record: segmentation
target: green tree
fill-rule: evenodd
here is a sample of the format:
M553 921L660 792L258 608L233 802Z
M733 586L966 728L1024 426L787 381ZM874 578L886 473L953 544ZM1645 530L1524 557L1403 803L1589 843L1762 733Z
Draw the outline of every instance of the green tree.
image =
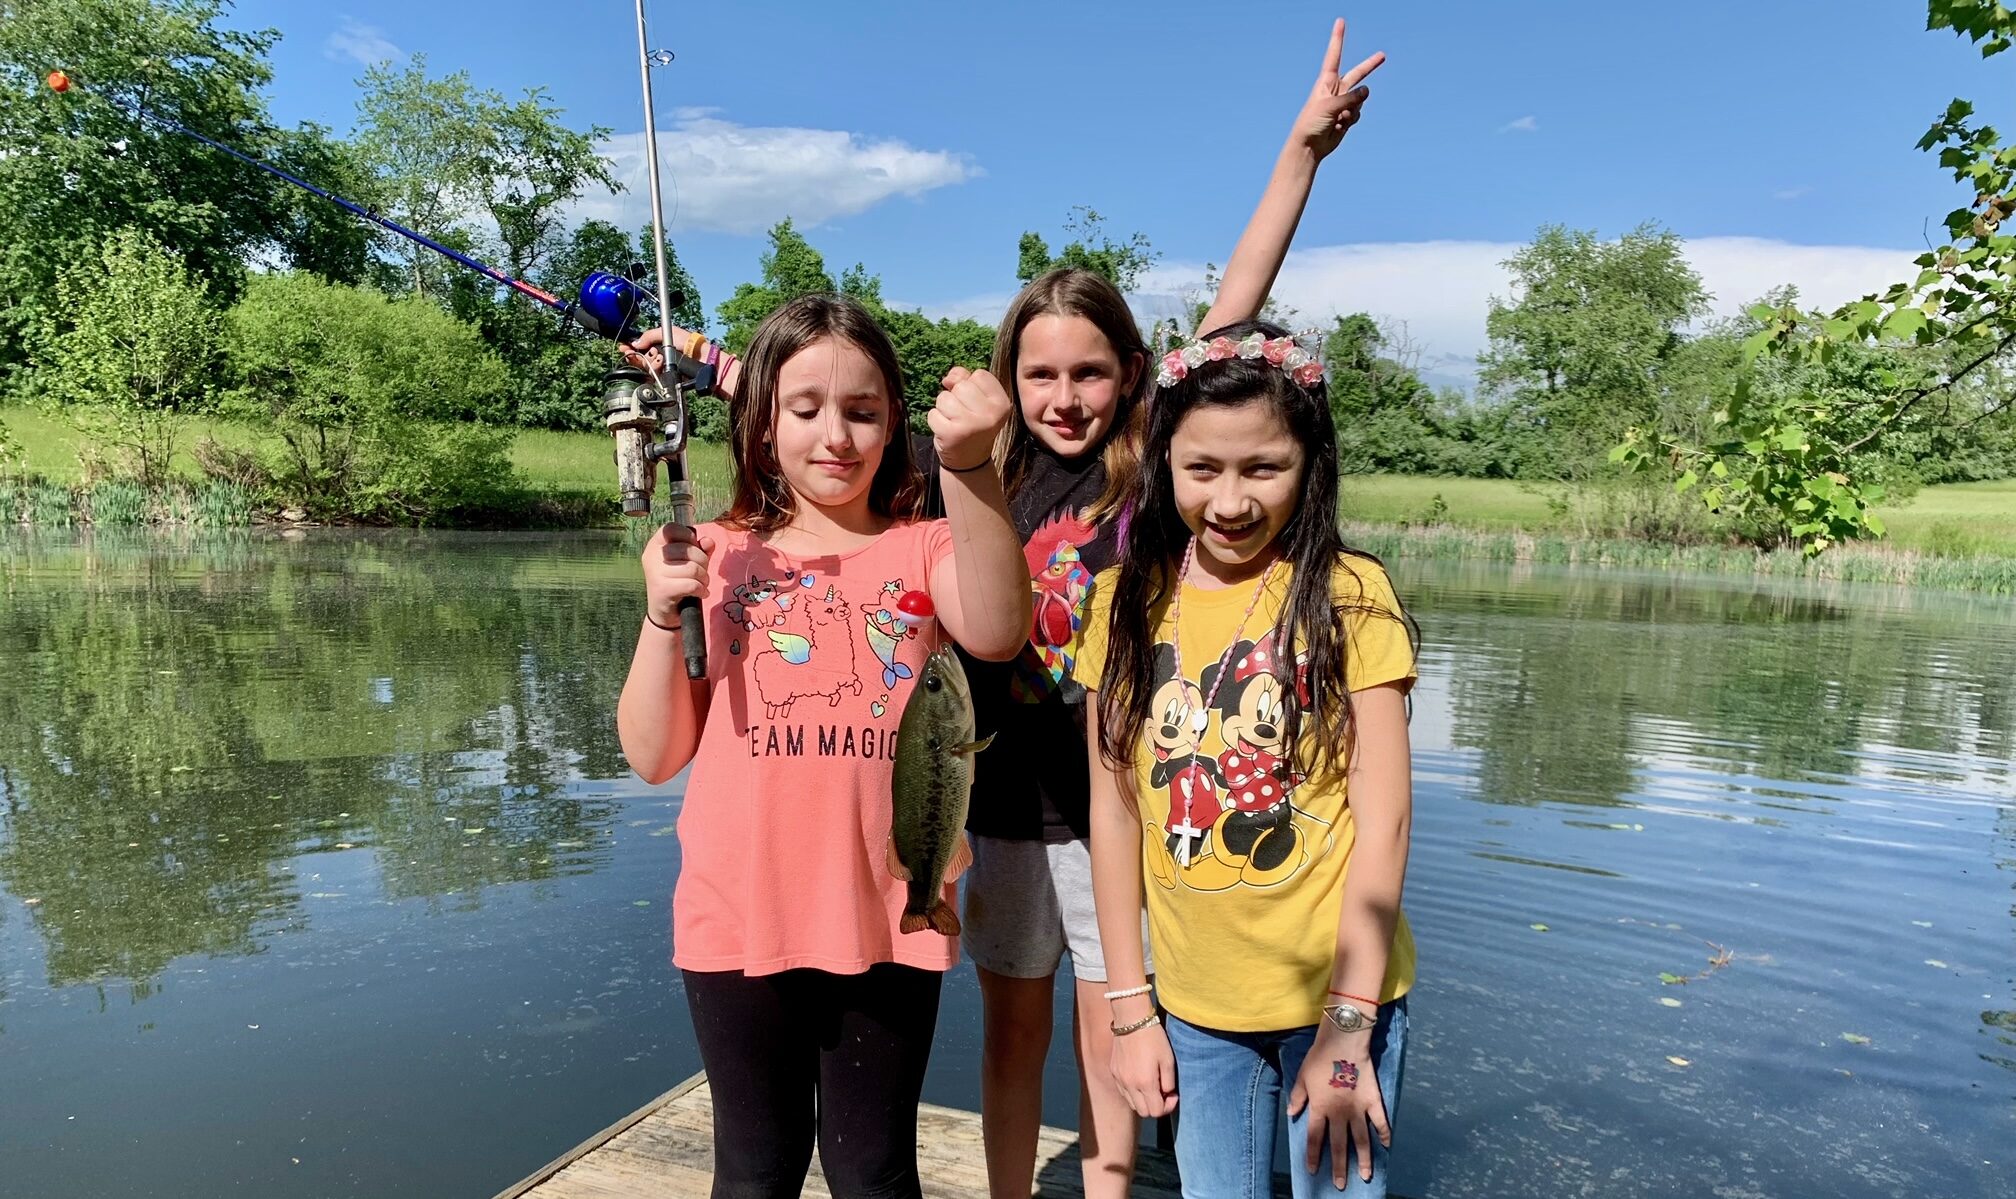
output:
M1996 129L1976 121L1972 104L1956 98L1919 142L1962 186L1970 201L1945 218L1946 243L1916 258L1917 276L1827 312L1800 310L1794 303L1758 304L1749 313L1760 327L1743 343L1743 355L1756 369L1742 373L1713 411L1713 434L1698 439L1671 437L1641 426L1627 431L1612 457L1640 471L1673 471L1675 489L1695 492L1710 511L1755 525L1779 527L1811 555L1845 539L1882 535L1885 526L1872 510L1885 493L1871 469L1909 455L1914 423L1930 412L1949 422L1972 401L1969 380L1999 367L2016 342L2016 237L2004 225L2016 212L2016 146L2004 146ZM1980 45L1984 58L2006 51L2016 36L2016 13L1994 0L1929 0L1928 29L1949 29ZM2012 402L2007 393L1959 419L1984 420L2000 414ZM1853 377L1845 388L1840 377L1843 362Z
M1531 243L1504 264L1511 271L1514 293L1509 301L1493 297L1487 318L1488 348L1479 356L1481 393L1503 408L1509 432L1518 442L1519 473L1527 478L1576 479L1590 476L1626 428L1647 420L1654 410L1660 375L1683 342L1682 330L1690 320L1705 313L1707 297L1675 234L1641 226L1613 242L1600 241L1594 233L1546 225Z
M563 110L549 103L543 89L533 88L513 103L491 92L479 94L476 115L482 132L472 186L495 226L506 270L514 278L527 278L563 244L565 206L595 185L613 192L623 190L596 146L611 130L597 125L581 132L566 127L560 120Z
M203 407L210 396L218 362L218 319L205 284L188 270L181 258L142 231L128 229L109 236L98 255L65 269L57 278L55 313L46 319L36 339L35 357L43 397L65 411L94 444L126 453L132 474L151 487L165 481L184 416Z
M671 323L690 330L706 329L705 307L697 285L681 261L671 240L667 238L664 243L668 276L665 282L666 291L684 296L666 316ZM638 230L636 242L638 261L653 267L652 227L648 224ZM598 269L620 269L613 259L611 264Z
M361 284L373 279L375 227L348 211L302 189L289 186L280 190L281 210L270 231L280 262L290 269L310 271L333 282ZM271 162L322 188L371 209L380 208L379 185L355 143L336 139L327 128L308 122L298 128L279 134Z
M228 411L268 428L280 444L267 463L284 498L318 516L426 522L493 503L516 483L508 463L509 432L465 423L472 414L489 410L507 383L504 364L482 345L479 332L418 295L391 301L377 290L332 284L305 273L253 276L243 299L228 312L226 341L236 386Z
M358 100L357 145L359 154L377 177L389 218L446 243L457 230L459 217L484 201L478 184L490 138L483 126L483 99L464 70L438 79L428 77L425 55L417 54L402 68L384 62L369 67L360 81L362 92ZM419 294L440 293L448 266L433 251L401 239L392 247L394 256L405 263L406 285Z
M0 179L0 372L19 368L29 330L47 318L62 265L96 259L107 237L121 228L142 229L181 258L190 270L227 296L235 289L246 255L269 242L269 230L282 225L281 182L115 105L135 108L253 153L271 150L263 90L270 78L267 55L278 34L221 28L222 0L0 0ZM42 84L43 75L61 65L78 85L59 95Z
M836 292L836 284L821 255L794 227L789 217L770 229L770 250L761 257L761 282L739 284L732 295L718 307L717 314L726 329L724 340L729 349L738 354L745 352L757 326L776 309L799 295Z
M1390 338L1368 314L1336 317L1324 343L1328 392L1337 435L1340 467L1347 473L1485 475L1502 471L1504 464L1493 459L1456 399L1440 396L1421 379L1413 362L1415 352L1400 339Z
M1017 278L1026 283L1050 270L1062 267L1080 268L1099 274L1124 292L1132 292L1142 276L1159 256L1145 235L1137 231L1123 241L1116 241L1106 231L1104 217L1088 206L1076 206L1064 227L1070 239L1054 257L1045 239L1038 232L1024 232L1018 243Z

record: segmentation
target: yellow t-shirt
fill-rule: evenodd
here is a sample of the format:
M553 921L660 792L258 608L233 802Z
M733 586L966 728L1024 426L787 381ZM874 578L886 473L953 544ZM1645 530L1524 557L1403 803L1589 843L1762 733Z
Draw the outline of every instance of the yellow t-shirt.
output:
M1212 590L1187 585L1183 594L1179 681L1174 675L1171 605L1166 599L1149 613L1156 644L1156 690L1133 757L1143 836L1144 885L1160 999L1170 1012L1192 1024L1229 1031L1273 1031L1320 1022L1334 960L1344 881L1356 834L1341 772L1285 788L1280 775L1281 705L1290 674L1274 641L1292 575L1278 568L1234 646L1235 632L1253 594L1252 584ZM1346 556L1333 572L1333 596L1345 613L1347 690L1355 691L1416 677L1413 650L1387 573L1373 560ZM1089 690L1101 690L1115 569L1098 576L1075 660L1075 677ZM1380 996L1382 1002L1404 995L1415 978L1415 947L1404 914L1398 917Z

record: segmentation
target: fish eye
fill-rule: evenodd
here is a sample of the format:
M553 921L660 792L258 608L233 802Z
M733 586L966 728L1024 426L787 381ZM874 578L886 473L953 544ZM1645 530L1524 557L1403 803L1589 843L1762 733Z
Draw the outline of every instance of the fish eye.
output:
M941 689L942 682L939 676L934 672L927 672L923 680L927 690L935 693Z

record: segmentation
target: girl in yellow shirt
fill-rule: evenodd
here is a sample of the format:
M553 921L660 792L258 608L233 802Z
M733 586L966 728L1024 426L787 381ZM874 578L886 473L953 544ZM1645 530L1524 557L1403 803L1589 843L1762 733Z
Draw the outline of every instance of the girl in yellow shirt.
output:
M1345 548L1336 526L1338 467L1319 345L1249 321L1177 349L1162 360L1142 456L1142 481L1118 565L1095 585L1075 671L1088 694L1094 892L1108 959L1115 1081L1141 1116L1176 1113L1178 1165L1189 1197L1268 1195L1283 1095L1298 1167L1289 1171L1296 1196L1383 1196L1391 1110L1398 1098L1415 949L1400 907L1409 836L1411 794L1405 696L1415 676L1412 626L1378 561ZM1134 935L1145 896L1157 977L1151 989Z

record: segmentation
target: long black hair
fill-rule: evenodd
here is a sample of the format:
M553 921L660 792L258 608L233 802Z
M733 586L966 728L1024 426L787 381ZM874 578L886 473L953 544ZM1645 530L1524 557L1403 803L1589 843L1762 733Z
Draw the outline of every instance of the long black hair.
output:
M1131 761L1156 688L1153 613L1171 594L1191 534L1175 502L1170 450L1175 433L1187 414L1200 408L1270 405L1303 450L1302 495L1275 542L1293 573L1278 629L1283 641L1274 657L1287 670L1301 676L1296 657L1306 653L1306 676L1284 680L1285 761L1308 766L1311 776L1333 777L1347 766L1352 733L1346 671L1349 613L1402 622L1413 644L1418 636L1406 611L1373 601L1361 585L1353 595L1332 586L1336 566L1352 557L1378 565L1378 559L1347 547L1337 526L1339 471L1334 424L1324 383L1300 385L1281 366L1235 357L1198 364L1181 380L1153 394L1141 456L1141 470L1113 591L1099 715L1102 758L1115 767ZM1214 332L1235 342L1256 331L1269 340L1288 334L1272 323L1247 320ZM1303 736L1311 738L1308 750L1297 756ZM1316 718L1304 728L1305 711Z

